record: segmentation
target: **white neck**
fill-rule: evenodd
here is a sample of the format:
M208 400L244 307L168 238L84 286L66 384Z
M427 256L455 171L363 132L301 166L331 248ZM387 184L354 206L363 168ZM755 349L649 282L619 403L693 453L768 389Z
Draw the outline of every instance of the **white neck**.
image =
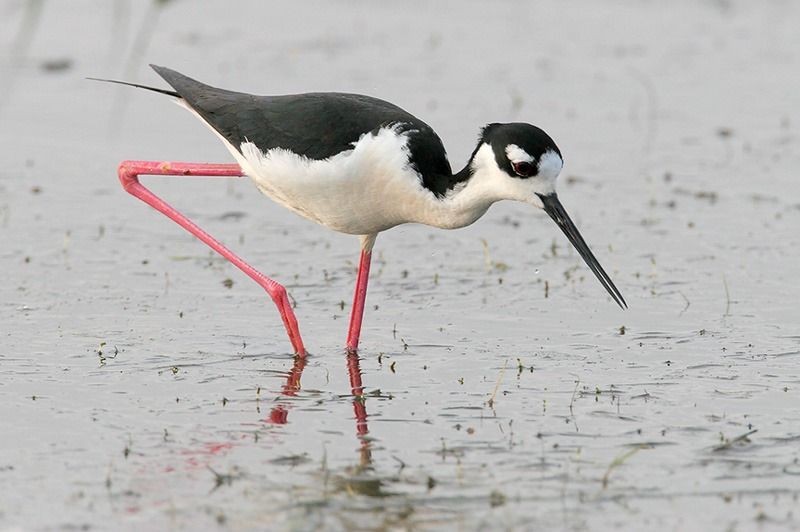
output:
M467 181L457 184L455 188L449 191L443 199L431 198L427 203L426 208L420 212L417 222L441 228L452 229L469 225L485 214L494 202L506 199L531 203L538 206L536 194L541 181L530 179L522 179L511 177L499 168L496 162L494 153L490 145L484 143L476 152L470 164L472 175Z

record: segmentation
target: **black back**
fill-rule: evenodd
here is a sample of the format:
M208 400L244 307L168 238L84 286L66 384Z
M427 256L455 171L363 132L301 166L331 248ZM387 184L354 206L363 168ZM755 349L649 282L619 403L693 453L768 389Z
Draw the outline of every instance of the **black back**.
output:
M430 126L399 107L383 100L363 95L343 93L311 93L276 96L259 96L213 88L165 67L151 65L154 70L172 86L180 97L238 150L243 142L252 142L262 151L280 147L315 160L322 160L347 150L364 134L377 132L380 128L394 125L409 135L410 164L420 176L423 185L439 196L443 195L455 180L441 140Z

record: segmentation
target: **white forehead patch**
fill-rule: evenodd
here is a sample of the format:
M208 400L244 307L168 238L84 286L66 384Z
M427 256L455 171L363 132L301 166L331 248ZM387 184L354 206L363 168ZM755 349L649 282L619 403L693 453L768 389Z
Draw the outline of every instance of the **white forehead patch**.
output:
M540 157L538 165L538 175L546 179L553 180L558 176L563 166L563 160L554 150L549 150Z
M527 163L533 162L534 158L525 151L525 150L514 144L508 144L505 150L507 157L512 163L529 162Z

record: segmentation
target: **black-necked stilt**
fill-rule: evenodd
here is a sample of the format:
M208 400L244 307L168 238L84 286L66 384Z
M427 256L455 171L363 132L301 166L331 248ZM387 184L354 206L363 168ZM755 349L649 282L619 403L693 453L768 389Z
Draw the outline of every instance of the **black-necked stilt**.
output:
M442 142L430 126L399 107L371 96L341 93L312 93L277 96L257 96L214 88L169 69L153 65L154 70L171 85L174 91L115 81L165 94L200 118L223 141L239 164L207 164L137 161L124 161L119 168L119 177L126 190L180 224L264 287L277 305L296 354L306 354L295 317L283 286L260 273L138 182L138 175L157 175L250 177L265 195L302 216L334 230L360 236L361 254L346 348L357 350L365 302L372 249L378 233L400 224L412 222L450 229L467 226L481 217L496 200L517 200L542 209L556 222L617 304L626 309L623 297L598 262L559 201L555 187L563 162L560 150L544 131L527 123L490 124L482 129L477 146L463 170L453 174Z

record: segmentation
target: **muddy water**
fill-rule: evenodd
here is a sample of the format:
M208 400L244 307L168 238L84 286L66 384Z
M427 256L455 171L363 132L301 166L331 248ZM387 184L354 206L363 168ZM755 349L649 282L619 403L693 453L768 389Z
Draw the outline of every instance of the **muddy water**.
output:
M204 528L255 529L576 529L763 530L798 528L800 416L800 253L800 138L800 50L794 2L676 2L665 8L651 3L585 2L417 4L401 11L355 2L319 2L280 11L260 4L119 2L2 2L0 9L0 406L0 530ZM327 232L269 203L246 180L151 178L146 182L290 290L311 356L304 365L293 359L271 301L244 277L174 225L120 190L114 167L125 158L230 161L223 147L189 115L155 95L84 81L91 74L160 84L145 64L162 63L221 86L266 93L335 90L365 92L396 101L438 129L457 168L471 151L478 126L491 121L528 120L548 129L566 155L561 198L631 306L619 312L546 216L519 205L497 205L476 225L451 233L410 225L379 237L359 359L342 351L357 256L356 239Z

